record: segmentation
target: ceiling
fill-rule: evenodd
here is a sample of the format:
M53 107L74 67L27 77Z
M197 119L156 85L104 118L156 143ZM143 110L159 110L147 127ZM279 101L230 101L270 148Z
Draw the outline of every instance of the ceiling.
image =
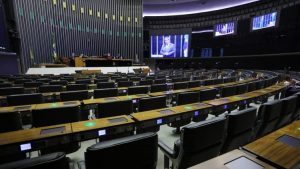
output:
M206 12L223 9L237 6L257 1L260 1L258 0L143 0L144 8L144 16L166 16L179 15L192 14L197 13Z

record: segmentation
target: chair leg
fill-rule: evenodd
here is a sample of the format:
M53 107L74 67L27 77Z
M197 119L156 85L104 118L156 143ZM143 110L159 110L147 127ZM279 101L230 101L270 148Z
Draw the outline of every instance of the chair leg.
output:
M164 157L164 169L169 169L169 159L165 154Z

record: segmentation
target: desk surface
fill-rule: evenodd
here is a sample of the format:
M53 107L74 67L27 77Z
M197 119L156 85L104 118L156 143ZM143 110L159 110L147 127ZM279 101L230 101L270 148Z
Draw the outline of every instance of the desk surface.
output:
M277 140L280 136L287 135L300 139L300 120L298 120L289 125L274 132L251 143L243 147L243 148L252 153L264 159L272 162L282 167L287 168L291 168L295 165L300 163L300 146L296 147L291 146L283 143Z
M36 104L35 108L33 109L43 109L56 108L65 107L76 106L80 106L80 102L78 101L69 101L67 102L58 102L50 103Z
M79 132L81 132L89 130L99 129L106 128L114 126L129 124L133 124L134 122L132 119L125 115L121 115L123 116L118 116L106 118L98 119L94 120L84 121L79 122L71 123L72 128L74 133ZM110 122L110 120L115 119L119 119L117 118L121 118L125 120L126 121L116 122Z
M181 114L187 112L198 110L211 108L211 106L206 104L200 103L194 103L196 104L191 104L182 106L178 106L170 108L158 109L154 110L146 111L139 113L135 113L131 115L135 120L139 121L143 121L152 120L154 119L166 117ZM173 112L169 113L162 113L160 112L164 110L170 110Z
M275 168L255 158L255 156L248 154L247 153L240 150L234 150L232 151L217 157L204 162L197 165L189 168L190 169L229 169L229 168L225 166L225 164L241 157L245 157L260 165L264 167L264 169L275 169ZM246 166L241 166L241 169L245 167Z
M9 144L13 144L18 143L30 141L39 139L46 138L63 135L69 134L73 133L72 132L71 124L60 124L62 125L46 126L48 127L34 128L25 130L21 130L10 132L4 133L0 133L0 146ZM50 129L57 128L59 127L65 127L65 129L64 131L60 133L56 133L46 134L42 135L41 132L44 129Z
M30 111L34 108L35 108L36 105L34 104L32 105L28 105L16 106L4 107L0 107L0 113L16 112L29 111Z

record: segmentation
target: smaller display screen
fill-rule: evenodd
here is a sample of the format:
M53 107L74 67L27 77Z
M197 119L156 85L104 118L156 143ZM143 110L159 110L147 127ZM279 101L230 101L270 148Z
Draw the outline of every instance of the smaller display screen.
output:
M236 33L235 29L236 31L236 23L234 22L230 22L226 23L223 23L215 25L214 33L215 37L229 35L235 34Z

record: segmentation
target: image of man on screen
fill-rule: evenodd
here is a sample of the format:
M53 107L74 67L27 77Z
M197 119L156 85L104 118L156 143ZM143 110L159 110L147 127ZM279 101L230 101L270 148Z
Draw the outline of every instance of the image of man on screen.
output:
M172 42L171 44L171 37L169 36L164 36L164 42L161 48L160 53L161 54L165 57L174 57L175 50L175 46Z

